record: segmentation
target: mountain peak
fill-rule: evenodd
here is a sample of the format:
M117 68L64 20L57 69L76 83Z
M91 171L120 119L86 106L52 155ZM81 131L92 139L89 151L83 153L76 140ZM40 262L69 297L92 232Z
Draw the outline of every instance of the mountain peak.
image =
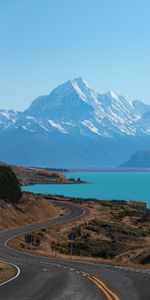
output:
M106 95L114 99L118 100L118 96L114 91L110 90L109 89L107 93L106 94Z
M78 78L73 78L75 79L71 80L77 83L79 83L79 84L84 82L84 79L81 77L76 77Z
M62 120L65 121L76 120L80 121L86 119L88 119L95 114L95 103L99 103L96 97L96 92L92 89L84 79L80 77L74 79L66 81L54 89L49 95L40 97L34 100L28 110L25 111L25 114L31 116L49 119L54 119L58 121Z
M87 82L83 79L83 78L79 77L71 80L69 80L63 83L54 89L50 94L51 95L54 97L59 95L61 99L62 98L68 96L68 97L72 95L71 94L75 92L78 96L79 96L80 100L85 101L87 100L87 92L91 89Z

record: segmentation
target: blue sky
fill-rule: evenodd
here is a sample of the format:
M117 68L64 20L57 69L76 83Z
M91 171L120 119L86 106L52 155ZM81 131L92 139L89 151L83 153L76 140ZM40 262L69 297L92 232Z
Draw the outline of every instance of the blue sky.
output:
M0 108L13 108L19 110L23 110L28 107L32 100L39 95L48 94L54 87L67 80L82 76L86 80L98 91L102 93L110 89L122 94L129 100L140 99L150 104L150 90L149 86L150 80L150 0L12 0L0 0Z

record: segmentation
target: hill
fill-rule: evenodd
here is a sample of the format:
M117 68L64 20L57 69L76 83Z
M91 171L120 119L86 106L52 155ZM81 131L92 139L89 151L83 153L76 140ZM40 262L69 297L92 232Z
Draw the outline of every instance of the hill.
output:
M141 150L143 151L138 151L132 155L128 161L121 165L121 167L126 168L150 168L150 150Z
M0 231L20 226L42 221L47 220L56 216L59 215L59 209L48 202L45 196L30 194L32 193L27 193L23 192L22 197L20 203L19 203L15 205L8 204L1 200L0 203Z

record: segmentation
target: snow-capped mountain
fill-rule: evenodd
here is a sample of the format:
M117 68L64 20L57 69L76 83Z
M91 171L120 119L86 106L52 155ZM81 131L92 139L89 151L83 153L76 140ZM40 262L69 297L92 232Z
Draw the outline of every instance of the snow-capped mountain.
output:
M68 133L73 130L78 130L82 134L87 134L91 132L103 136L113 136L114 134L129 135L136 135L136 124L141 117L139 113L135 107L122 96L120 96L109 90L106 94L100 94L95 91L81 78L76 78L78 79L71 80L59 86L46 96L42 96L33 101L30 107L20 116L15 125L18 126L23 126L23 128L32 131L39 130L39 127L46 131L50 131L53 129L57 130L63 133Z
M58 165L62 166L73 165L85 165L86 161L88 165L95 164L102 165L108 165L119 164L124 161L134 152L140 149L141 145L150 146L150 106L136 99L132 104L122 96L110 91L105 94L100 94L93 89L86 81L81 78L73 79L68 81L54 89L49 95L41 96L34 100L28 109L22 113L11 111L0 110L0 128L1 138L4 142L4 145L0 151L0 161L4 157L6 161L8 156L5 150L5 146L7 146L12 137L18 146L13 145L14 149L12 156L14 161L17 152L22 153L20 163L48 163L52 165L56 165L56 160ZM25 150L22 146L26 143L26 151L27 155L23 155ZM28 145L31 145L31 149L27 149ZM31 152L36 149L36 154Z

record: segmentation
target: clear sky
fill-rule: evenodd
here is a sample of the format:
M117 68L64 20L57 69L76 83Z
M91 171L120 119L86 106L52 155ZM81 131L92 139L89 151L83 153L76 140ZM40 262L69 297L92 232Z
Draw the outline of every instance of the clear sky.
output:
M98 91L102 93L110 89L122 94L129 100L140 99L150 104L150 0L0 0L0 108L11 108L19 110L23 110L28 107L32 100L40 95L47 94L55 87L66 80L78 77L82 77L86 80Z

